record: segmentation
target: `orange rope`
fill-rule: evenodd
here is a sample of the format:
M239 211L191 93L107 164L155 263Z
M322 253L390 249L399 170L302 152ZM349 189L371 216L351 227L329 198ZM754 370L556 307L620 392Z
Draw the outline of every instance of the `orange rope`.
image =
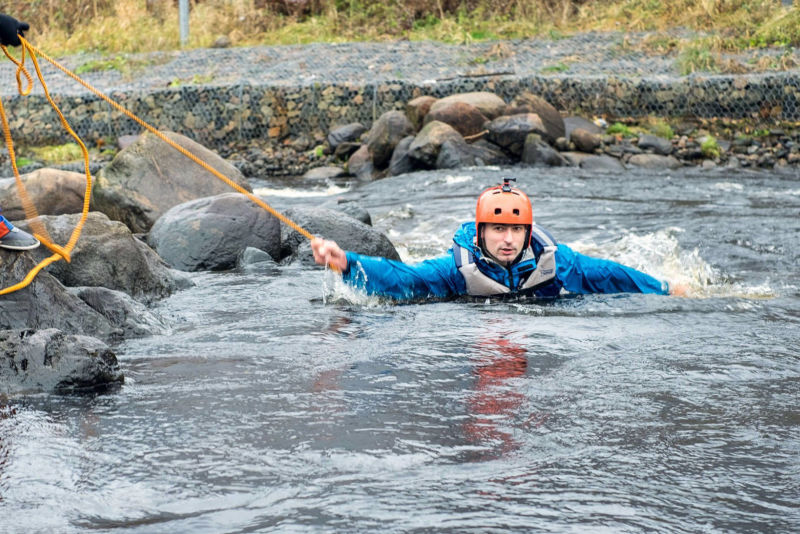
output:
M89 168L89 154L84 144L68 123L51 96L42 75L36 56L40 56L94 94L197 164L265 210L291 228L310 240L315 239L312 234L230 179L167 137L155 128L101 92L20 36L22 47L21 60L17 60L11 56L5 46L0 46L8 58L17 65L16 78L20 95L26 96L31 92L33 81L31 76L24 66L25 50L28 50L47 99L58 115L64 128L77 141L83 152L87 184L82 215L67 244L61 247L52 242L48 233L39 219L35 207L29 197L19 175L10 132L4 109L0 98L0 117L2 121L4 134L12 164L18 189L27 218L30 222L35 236L55 254L40 262L19 284L0 290L0 295L13 292L29 285L39 271L48 265L63 258L69 263L71 253L78 239L87 217L91 195L92 180ZM23 90L21 76L27 77L28 87Z
M158 130L88 83L59 63L45 54L40 50L21 38L25 45L30 48L31 55L36 54L40 56L100 98L122 113L190 159L239 192L299 233L310 240L314 238L312 234L295 223L238 184L219 172L187 150L171 140Z

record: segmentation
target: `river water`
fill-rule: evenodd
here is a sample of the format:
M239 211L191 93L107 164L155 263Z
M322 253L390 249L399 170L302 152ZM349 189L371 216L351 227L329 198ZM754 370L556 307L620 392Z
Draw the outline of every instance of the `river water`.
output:
M332 273L300 264L254 271L193 274L196 286L161 302L155 309L170 326L164 335L127 341L115 349L128 380L120 390L93 396L36 395L11 399L0 410L0 532L21 532L772 532L800 532L800 261L800 182L795 174L720 170L590 175L578 169L481 169L414 174L385 180L338 194L361 202L406 258L413 261L443 253L459 223L471 217L477 192L512 173L533 197L537 222L580 251L621 261L691 287L691 298L638 295L583 296L551 302L461 301L397 304L349 292ZM333 200L265 183L259 184L275 206L312 205Z

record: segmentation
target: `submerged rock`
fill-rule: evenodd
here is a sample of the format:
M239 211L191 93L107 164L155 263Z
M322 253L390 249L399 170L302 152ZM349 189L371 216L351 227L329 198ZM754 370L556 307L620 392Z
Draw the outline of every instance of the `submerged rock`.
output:
M104 339L118 338L123 333L107 320L76 296L70 294L64 286L48 272L42 270L27 287L0 297L0 329L36 329L55 328L68 333L87 334ZM0 287L7 288L20 282L37 264L30 252L13 252L0 249Z
M155 223L148 237L148 241L165 261L175 268L186 271L221 270L233 268L240 253L249 246L264 250L273 257L278 257L281 249L279 224L277 219L245 196L238 193L226 193L221 195L194 200L172 207Z
M147 232L158 218L173 206L195 199L230 192L231 187L154 135L147 132L130 146L118 154L111 163L98 174L92 197L93 208L106 214L110 219L122 221L134 232ZM164 132L167 137L234 182L252 192L252 188L238 170L215 153L186 137L172 132Z
M0 330L0 394L12 394L24 392L64 392L103 389L123 383L124 378L115 355L104 342L92 337L66 334L56 329L35 330L27 329L15 330Z
M550 166L566 166L570 163L551 146L542 140L541 136L534 134L529 134L526 139L521 158L521 162L525 164L534 165L540 164Z
M414 164L409 155L409 149L415 138L414 136L407 136L401 140L395 148L389 166L389 175L393 176L412 172L415 168Z
M148 308L125 293L102 287L78 287L69 289L70 293L75 295L105 318L116 328L121 329L123 338L140 337L165 333L168 329L166 323L152 312Z

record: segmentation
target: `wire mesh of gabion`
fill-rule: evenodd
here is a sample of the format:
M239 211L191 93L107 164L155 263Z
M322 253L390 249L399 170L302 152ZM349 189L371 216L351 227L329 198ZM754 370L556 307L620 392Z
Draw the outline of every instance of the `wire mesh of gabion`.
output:
M717 56L707 70L685 74L688 65L678 53L649 52L648 34L589 33L557 40L526 40L454 45L424 42L320 44L293 46L210 49L110 57L79 55L62 59L66 66L158 128L181 133L209 146L266 138L278 139L293 136L324 133L333 126L356 121L369 125L383 112L403 108L408 100L421 95L440 97L459 92L492 91L509 101L526 90L542 96L563 112L616 118L659 117L750 119L766 127L777 122L800 122L800 74L798 53L792 48L758 50ZM140 133L138 126L52 67L42 61L46 81L76 131L88 140ZM64 141L63 134L37 83L32 97L17 97L11 62L0 62L0 91L11 118L11 128L17 138L32 144Z

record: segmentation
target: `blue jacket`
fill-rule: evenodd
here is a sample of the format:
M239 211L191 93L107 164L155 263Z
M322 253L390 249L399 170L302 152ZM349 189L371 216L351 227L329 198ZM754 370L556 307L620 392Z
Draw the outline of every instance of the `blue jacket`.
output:
M468 294L465 279L459 271L452 247L445 255L412 265L389 259L361 255L353 252L347 252L348 267L342 276L347 283L372 295L379 295L399 299L412 299L430 297L445 298ZM555 297L564 289L569 292L578 294L631 292L642 293L668 294L668 284L637 270L612 261L587 256L576 252L564 244L558 244L555 252L556 268L555 277L551 283L534 291L536 297ZM482 273L511 289L512 295L518 292L518 288L535 265L535 260L513 264L508 268L486 260L475 242L475 222L463 223L454 236L454 243L474 253L476 264ZM541 251L534 241L534 254L537 259Z

